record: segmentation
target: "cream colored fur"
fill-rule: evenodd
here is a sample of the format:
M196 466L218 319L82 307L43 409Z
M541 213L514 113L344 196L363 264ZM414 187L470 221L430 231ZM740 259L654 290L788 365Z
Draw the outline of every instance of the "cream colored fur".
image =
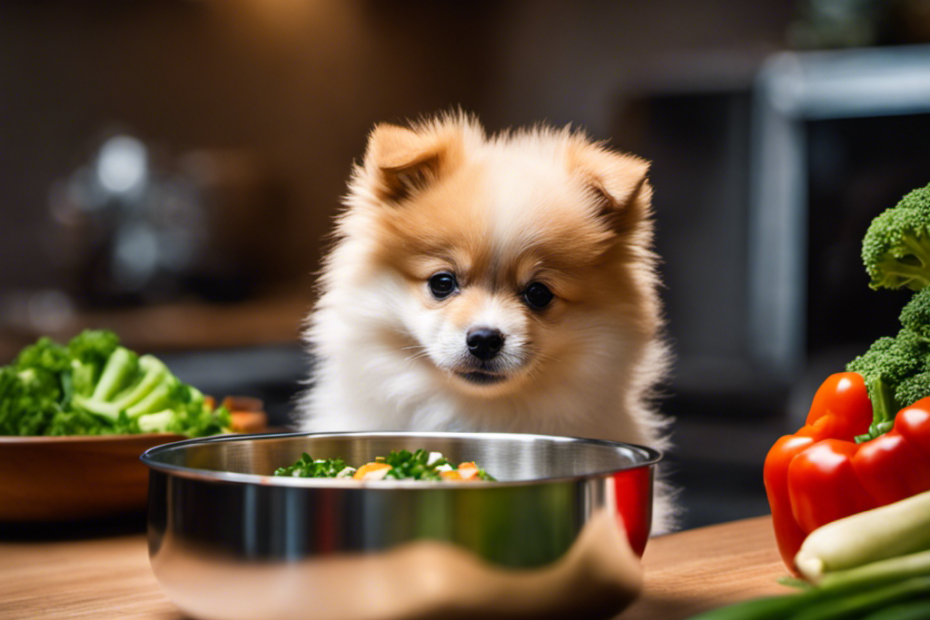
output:
M655 412L652 391L667 369L668 351L661 337L662 324L652 243L651 194L644 160L611 151L576 132L541 127L487 138L477 121L461 115L446 115L405 128L380 124L372 133L363 163L355 167L320 283L320 299L308 319L305 335L316 361L311 387L300 401L300 427L310 431L407 430L515 431L599 438L667 448L666 421ZM494 326L506 336L493 370L506 379L491 385L475 385L461 376L473 361L465 345L465 333L474 326ZM520 296L525 286L540 280L556 294L553 303L542 311L530 308ZM460 289L447 299L437 300L427 286L428 277L440 271L455 273ZM668 530L674 509L661 483L655 521L656 531Z

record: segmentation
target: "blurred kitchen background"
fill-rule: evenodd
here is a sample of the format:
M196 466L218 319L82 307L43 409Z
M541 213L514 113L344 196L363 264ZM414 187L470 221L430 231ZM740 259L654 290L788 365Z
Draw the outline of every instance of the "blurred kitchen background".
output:
M678 359L661 407L677 419L671 467L686 507L685 528L766 513L760 465L774 438L800 425L817 384L880 335L893 333L902 296L869 290L858 245L870 219L930 176L930 0L654 0L650 2L291 0L4 1L0 5L0 363L42 333L64 340L86 326L114 328L129 346L160 354L180 376L209 393L262 397L276 427L288 424L288 410L311 364L299 345L300 322L313 301L313 277L353 159L361 157L367 132L377 121L398 121L458 106L478 114L490 131L541 121L585 127L595 137L651 159L669 331Z

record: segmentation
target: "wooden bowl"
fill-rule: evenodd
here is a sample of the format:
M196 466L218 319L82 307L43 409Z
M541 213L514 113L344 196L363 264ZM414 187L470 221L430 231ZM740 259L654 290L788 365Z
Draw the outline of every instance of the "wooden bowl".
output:
M116 516L145 510L148 496L148 468L141 463L140 456L151 447L189 438L178 434L134 434L128 435L76 436L0 436L0 522L59 521ZM255 433L267 430L267 417L260 399L232 395L222 402L231 413L233 433Z
M180 434L138 434L129 435L34 437L0 436L0 522L53 521L105 517L144 511L147 503L148 471L139 458L144 451L154 446L184 439Z

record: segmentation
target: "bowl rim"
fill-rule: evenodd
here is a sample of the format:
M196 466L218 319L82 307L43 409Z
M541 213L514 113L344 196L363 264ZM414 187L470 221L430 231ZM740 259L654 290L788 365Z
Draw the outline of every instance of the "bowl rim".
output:
M170 443L175 437L174 444L190 438L176 433L116 433L101 435L8 435L0 436L0 446L9 445L49 444L64 443L107 443L118 442L163 440Z
M543 484L574 482L609 477L619 473L653 467L663 459L663 453L653 448L636 444L598 439L528 433L429 431L354 431L350 432L295 432L219 435L173 442L149 448L139 458L149 469L186 478L217 482L280 487L342 489L477 489L528 486ZM492 437L503 440L510 438L523 441L540 440L562 443L580 443L615 448L623 448L638 452L644 461L628 466L566 476L558 476L508 481L484 481L479 484L467 481L378 480L374 481L360 481L348 479L291 477L201 469L157 462L153 459L161 453L184 448L188 445L304 437L376 437L462 438L467 437Z

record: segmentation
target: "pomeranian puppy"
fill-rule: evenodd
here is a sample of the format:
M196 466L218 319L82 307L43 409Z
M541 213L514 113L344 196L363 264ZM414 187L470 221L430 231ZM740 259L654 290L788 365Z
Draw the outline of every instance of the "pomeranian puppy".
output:
M651 393L667 368L668 352L661 335L662 327L646 161L609 150L578 132L540 127L488 137L477 121L462 114L449 114L404 127L382 123L371 132L363 163L355 165L335 232L336 243L324 263L319 301L308 318L305 336L316 361L310 388L299 403L300 427L309 431L418 430L527 432L606 439L666 448L665 420L654 411ZM669 528L668 492L659 492L655 524L658 532Z

